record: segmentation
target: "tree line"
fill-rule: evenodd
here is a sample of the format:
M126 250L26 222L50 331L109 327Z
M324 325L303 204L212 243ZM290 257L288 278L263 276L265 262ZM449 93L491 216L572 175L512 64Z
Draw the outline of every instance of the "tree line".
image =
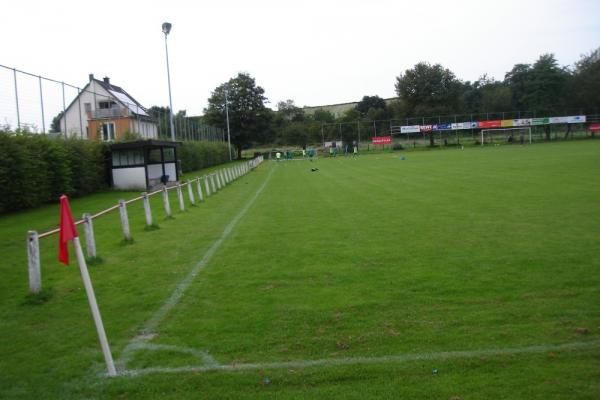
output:
M584 55L573 67L560 66L553 54L543 54L532 64L515 64L501 81L485 75L473 82L461 80L449 69L439 64L420 63L398 75L393 83L398 98L388 103L378 96L364 96L355 107L336 117L331 112L321 109L309 114L295 104L293 100L279 101L275 111L266 106L268 100L262 87L257 85L255 79L247 73L241 73L215 88L208 100L208 105L201 118L204 123L226 129L226 112L228 110L232 142L240 156L242 150L251 146L264 144L285 145L302 145L321 142L322 124L396 119L401 121L407 118L443 115L522 111L534 112L539 116L550 116L566 114L600 114L600 50ZM229 100L227 110L225 106L225 91Z

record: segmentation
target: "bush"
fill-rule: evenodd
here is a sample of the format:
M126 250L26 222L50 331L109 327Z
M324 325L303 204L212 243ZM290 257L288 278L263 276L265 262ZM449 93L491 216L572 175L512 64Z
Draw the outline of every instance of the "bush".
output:
M40 134L12 133L0 131L0 186L2 190L0 197L0 212L30 208L49 202L56 202L61 194L79 196L97 191L107 186L107 180L104 157L106 146L100 143L86 140L55 138Z
M228 146L222 142L210 142L200 141L202 142L188 141L190 142L185 142L177 149L178 157L181 161L181 168L184 173L224 163L229 161Z

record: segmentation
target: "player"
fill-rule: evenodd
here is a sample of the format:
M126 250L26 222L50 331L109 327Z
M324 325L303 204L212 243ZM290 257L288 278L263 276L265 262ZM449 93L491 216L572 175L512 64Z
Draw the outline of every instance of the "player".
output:
M281 152L278 151L276 154L276 158L278 162L280 161L281 157Z

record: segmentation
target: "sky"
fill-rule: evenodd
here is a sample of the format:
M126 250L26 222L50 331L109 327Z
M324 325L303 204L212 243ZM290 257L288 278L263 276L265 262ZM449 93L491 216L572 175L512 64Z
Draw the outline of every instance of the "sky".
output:
M292 99L297 106L313 106L358 101L365 95L377 95L384 98L395 97L394 84L398 75L421 61L440 64L454 72L459 79L473 81L486 74L500 80L517 63L533 63L543 53L554 53L560 65L573 65L582 55L600 47L600 0L501 1L469 0L439 1L428 0L312 1L227 0L213 1L105 1L99 2L56 0L52 1L18 0L5 2L2 7L0 64L83 87L92 72L98 78L109 76L112 83L121 86L145 106L168 104L165 46L161 25L165 20L173 24L168 40L174 110L186 109L189 115L201 115L213 90L241 71L249 73L264 90L272 109L281 100ZM0 113L13 103L12 75L4 71L0 79ZM20 104L35 103L35 95L20 100ZM18 81L22 88L29 83Z

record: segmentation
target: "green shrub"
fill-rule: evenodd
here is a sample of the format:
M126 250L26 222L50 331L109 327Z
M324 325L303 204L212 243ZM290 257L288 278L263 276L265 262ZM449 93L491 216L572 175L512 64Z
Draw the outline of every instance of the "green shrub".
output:
M61 194L79 196L97 191L106 187L105 144L85 140L56 138L39 134L0 132L0 185L2 192L0 196L0 212L30 208L49 202L56 202Z
M203 141L199 142L189 141L190 142L185 142L177 149L178 157L181 161L181 167L183 172L193 171L212 166L224 163L229 161L228 149L227 144L220 142L207 142Z

